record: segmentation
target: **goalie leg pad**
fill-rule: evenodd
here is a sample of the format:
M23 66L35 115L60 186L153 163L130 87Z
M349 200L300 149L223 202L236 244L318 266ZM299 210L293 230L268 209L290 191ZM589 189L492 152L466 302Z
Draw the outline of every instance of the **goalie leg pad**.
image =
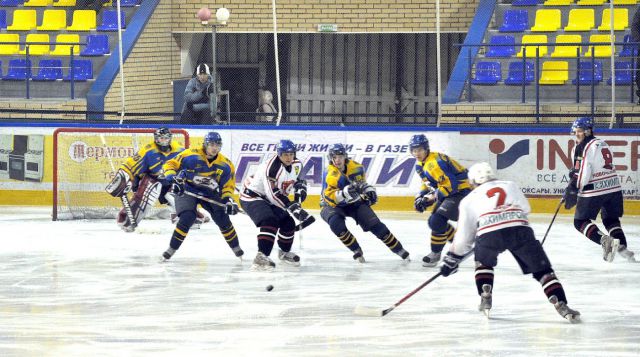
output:
M152 179L144 178L140 184L131 204L132 211L136 224L140 223L145 216L150 212L158 198L162 187L160 183Z
M118 170L115 175L112 181L107 185L105 189L108 193L114 197L120 197L127 193L131 188L131 183L130 178L128 174L122 170Z

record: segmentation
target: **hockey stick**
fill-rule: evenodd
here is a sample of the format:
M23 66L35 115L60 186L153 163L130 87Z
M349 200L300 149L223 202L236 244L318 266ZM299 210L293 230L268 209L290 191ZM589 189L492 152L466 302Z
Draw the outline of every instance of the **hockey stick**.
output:
M137 223L134 217L128 197L126 192L121 196L121 200L126 214L132 228L134 231L137 227Z
M429 284L443 274L439 272L430 278L408 294L406 295L393 305L387 309L381 310L374 308L360 306L356 306L354 313L358 315L365 316L381 317L388 314L411 297ZM461 259L459 263L460 263L473 253L473 249L464 255Z
M550 223L545 233L542 242L541 240L541 245L543 245L553 224L556 218L560 208L564 202L566 198L562 197L557 207Z

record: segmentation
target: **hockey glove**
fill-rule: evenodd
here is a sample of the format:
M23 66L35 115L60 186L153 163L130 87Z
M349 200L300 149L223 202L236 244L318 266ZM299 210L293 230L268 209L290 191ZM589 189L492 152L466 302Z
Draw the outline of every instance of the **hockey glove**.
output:
M300 205L299 203L295 202L293 203L287 207L287 211L295 218L299 221L303 221L307 220L310 216Z
M185 191L184 184L185 184L184 173L182 170L178 175L172 177L171 191L174 195L179 196L183 196Z
M571 180L569 184L565 190L564 196L563 197L565 209L570 209L574 207L577 203L577 199L578 189L575 180Z
M294 185L294 198L295 202L301 203L305 201L307 197L307 184L306 180L297 180L295 184Z
M368 205L371 206L377 203L377 193L374 187L363 181L360 185L359 190L361 195L364 195Z
M114 197L121 197L123 196L132 189L132 184L127 173L120 169L115 175L111 183L108 184L105 190Z
M463 257L450 252L443 258L443 263L440 270L441 274L446 277L456 273L458 269L460 263Z
M239 211L239 210L238 206L232 197L228 197L228 199L226 203L225 204L225 213L228 215L236 215Z
M357 184L352 184L344 187L339 193L342 197L344 202L348 204L358 201L361 197L360 198L360 193Z
M414 207L416 211L420 212L424 212L424 211L435 203L437 199L436 193L432 191L428 193L419 193L415 198L414 203Z

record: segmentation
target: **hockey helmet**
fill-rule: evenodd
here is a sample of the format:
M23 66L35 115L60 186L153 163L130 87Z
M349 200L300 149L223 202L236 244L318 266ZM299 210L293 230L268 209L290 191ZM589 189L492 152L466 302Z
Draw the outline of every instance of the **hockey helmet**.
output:
M159 147L161 151L166 151L170 149L171 145L172 134L170 130L166 127L161 127L156 129L154 133L154 143Z
M427 138L424 134L417 134L412 136L409 142L410 150L421 147L426 151L429 152L429 142Z
M347 154L346 149L344 145L339 143L337 143L331 145L328 151L328 158L330 161L334 159L332 158L337 155L342 155L346 157L344 158L347 158Z
M276 147L277 155L280 156L284 153L296 153L296 147L294 143L290 140L284 139L279 141Z
M593 118L589 117L580 117L575 120L572 125L571 130L571 134L575 133L576 129L591 130L592 133L593 131L594 122L593 124Z
M222 146L222 139L219 133L213 131L208 133L204 136L203 147L206 151L207 146L210 144L216 144L220 146Z
M480 162L471 166L468 170L468 176L469 182L473 185L477 186L482 184L488 181L495 180L496 176L491 166L486 162Z

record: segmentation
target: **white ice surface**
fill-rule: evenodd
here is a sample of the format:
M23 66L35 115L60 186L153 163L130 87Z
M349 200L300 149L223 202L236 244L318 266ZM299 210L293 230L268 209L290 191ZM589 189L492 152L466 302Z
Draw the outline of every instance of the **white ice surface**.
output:
M496 272L494 297L490 321L477 311L478 297L475 289L472 258L466 261L457 274L433 282L385 317L360 317L353 312L356 305L386 309L438 271L434 268L422 268L421 259L428 249L428 232L425 214L381 214L383 220L411 254L413 262L405 264L372 235L353 228L368 261L364 266L353 261L350 253L320 220L303 232L303 249L293 243L303 262L300 269L278 265L274 273L256 273L249 270L257 249L255 227L245 215L232 217L246 255L242 264L231 252L214 224L205 224L201 230L192 231L170 263L158 263L158 258L167 247L173 228L168 221L143 221L137 233L122 233L113 221L75 221L51 222L46 210L0 208L0 224L3 230L0 252L0 356L139 356L143 355L308 356L360 356L383 355L406 356L516 356L640 356L640 264L631 264L617 257L613 264L602 261L601 248L574 232L571 216L559 216L544 246L566 291L570 306L582 312L583 323L574 326L559 316L544 295L539 284L529 276L523 276L510 253L501 254ZM640 217L623 217L623 224L632 250L640 250ZM533 227L540 240L552 216L532 215ZM271 283L276 288L270 293L264 288ZM275 248L271 258L278 262Z

